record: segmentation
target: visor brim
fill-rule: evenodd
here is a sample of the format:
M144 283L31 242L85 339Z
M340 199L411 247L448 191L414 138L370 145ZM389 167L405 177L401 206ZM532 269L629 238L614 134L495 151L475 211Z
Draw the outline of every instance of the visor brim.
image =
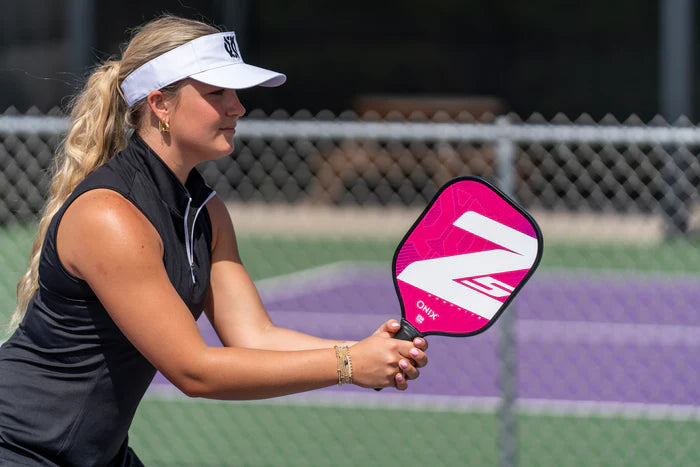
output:
M276 87L282 85L286 80L286 75L269 70L244 63L238 63L212 69L188 76L193 79L211 85L231 89L244 89L256 86L271 87Z

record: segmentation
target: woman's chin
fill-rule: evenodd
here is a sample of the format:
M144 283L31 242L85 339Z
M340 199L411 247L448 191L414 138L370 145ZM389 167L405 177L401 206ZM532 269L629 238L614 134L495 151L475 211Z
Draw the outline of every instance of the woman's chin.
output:
M233 135L229 138L221 138L218 142L217 140L216 151L219 157L223 157L230 154L234 151L234 146Z

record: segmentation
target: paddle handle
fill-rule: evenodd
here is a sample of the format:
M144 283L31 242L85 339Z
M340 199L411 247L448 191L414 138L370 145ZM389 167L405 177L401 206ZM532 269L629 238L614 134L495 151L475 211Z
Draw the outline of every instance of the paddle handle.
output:
M420 333L414 326L404 319L402 318L400 322L401 326L399 330L392 338L408 341L413 341L413 339L417 337L421 337ZM375 388L375 391L379 391L383 388Z
M403 318L402 318L400 323L401 327L393 337L397 339L408 341L412 341L415 337L421 337L421 333L410 323Z

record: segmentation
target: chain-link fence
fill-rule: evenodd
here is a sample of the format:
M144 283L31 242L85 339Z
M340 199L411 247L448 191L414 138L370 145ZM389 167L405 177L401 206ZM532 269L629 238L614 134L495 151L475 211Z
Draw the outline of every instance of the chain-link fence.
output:
M158 375L131 429L131 443L148 465L397 465L406 463L436 465L697 465L700 458L700 312L700 213L698 209L700 130L687 123L601 121L505 117L474 120L358 118L354 115L254 114L239 123L234 155L199 167L207 180L229 204L245 262L275 323L333 338L363 338L386 319L401 314L389 271L394 247L441 184L457 175L481 175L513 195L540 223L546 240L542 266L500 321L483 335L460 339L434 337L430 339L430 363L405 394L334 388L258 403L189 401ZM24 268L48 181L47 168L67 123L61 116L0 115L0 257L6 267L0 281L1 321L9 319L16 281ZM214 334L206 320L199 320L204 339L216 345Z

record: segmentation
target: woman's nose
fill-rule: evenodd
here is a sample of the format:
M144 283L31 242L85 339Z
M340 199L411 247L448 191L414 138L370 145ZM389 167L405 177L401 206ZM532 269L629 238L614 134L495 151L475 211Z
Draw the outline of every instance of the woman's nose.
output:
M246 112L245 108L238 97L235 90L229 90L225 108L227 115L232 116L242 117Z

